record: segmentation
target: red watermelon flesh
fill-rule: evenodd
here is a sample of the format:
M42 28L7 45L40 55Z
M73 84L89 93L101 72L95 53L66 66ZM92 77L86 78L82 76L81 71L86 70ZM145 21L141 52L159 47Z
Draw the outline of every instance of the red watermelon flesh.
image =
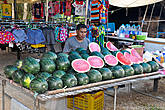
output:
M94 52L95 51L100 52L101 51L100 47L97 43L93 42L92 41L89 45L89 48L90 52Z
M115 56L111 55L107 55L104 57L104 61L109 65L112 66L116 66L118 63L118 61Z
M128 57L132 63L138 64L139 62L138 58L134 56L133 56L130 54L126 52L125 51L124 55L127 59Z
M126 65L131 65L132 63L129 58L125 57L121 52L118 52L116 56L116 57L121 64Z
M118 50L109 40L106 44L106 47L111 51L117 51Z
M91 66L91 67L96 68L102 68L104 66L104 62L100 57L96 56L91 56L87 58L87 60Z
M82 59L76 59L72 61L72 66L75 71L79 73L84 73L89 71L91 67L90 65L86 60Z
M138 58L139 62L142 63L143 61L143 59L135 49L132 49L131 52L132 56L136 56L134 57Z

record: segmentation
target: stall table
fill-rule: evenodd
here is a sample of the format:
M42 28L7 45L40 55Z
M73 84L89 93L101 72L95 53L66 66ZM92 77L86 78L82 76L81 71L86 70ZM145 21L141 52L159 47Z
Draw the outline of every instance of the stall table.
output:
M157 72L152 72L154 73L143 74L126 77L122 78L103 81L97 83L93 83L81 86L78 86L70 88L60 89L52 91L48 91L44 94L38 94L34 93L29 90L24 88L18 84L14 83L13 81L6 78L2 76L0 76L0 78L2 82L2 110L6 110L5 107L5 96L9 96L12 100L13 98L15 99L22 104L32 110L62 110L61 106L62 107L66 107L67 106L65 100L63 100L65 96L76 95L82 93L95 91L100 90L104 90L108 88L114 88L114 93L115 91L114 98L114 110L116 110L116 104L117 90L119 85L122 85L131 84L135 82L137 83L143 80L154 80L154 86L153 90L156 91L157 91L158 85L158 79L162 78L165 76Z

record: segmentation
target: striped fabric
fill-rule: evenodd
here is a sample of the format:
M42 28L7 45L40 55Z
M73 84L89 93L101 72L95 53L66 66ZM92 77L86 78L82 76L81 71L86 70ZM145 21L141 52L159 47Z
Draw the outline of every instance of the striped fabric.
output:
M91 23L99 23L100 21L100 11L102 7L102 5L100 1L98 0L92 0L91 5Z

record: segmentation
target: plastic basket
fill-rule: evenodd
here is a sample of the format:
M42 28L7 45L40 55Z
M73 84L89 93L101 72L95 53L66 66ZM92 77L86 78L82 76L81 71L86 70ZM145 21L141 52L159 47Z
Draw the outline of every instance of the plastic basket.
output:
M142 35L136 35L136 39L139 40L145 40L147 37L148 36Z
M104 104L104 92L102 91L98 91L100 92L88 93L83 93L79 95L73 96L68 96L67 99L67 107L71 109L78 110L103 110Z

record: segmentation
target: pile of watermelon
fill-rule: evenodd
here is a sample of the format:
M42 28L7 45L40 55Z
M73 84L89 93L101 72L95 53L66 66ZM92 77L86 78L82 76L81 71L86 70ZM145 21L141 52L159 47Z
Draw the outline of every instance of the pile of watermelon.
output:
M77 86L85 85L91 83L95 83L101 81L108 80L130 76L158 71L159 65L155 61L143 62L143 58L137 53L135 49L127 50L118 50L111 42L107 42L106 47L100 47L97 43L93 42L89 44L89 50L85 50L84 48L77 48L76 50L72 51L67 54L63 53L56 54L51 52L44 53L41 59L36 59L32 57L28 57L22 60L17 60L14 65L9 65L4 68L4 72L7 78L8 78L19 84L24 87L34 92L41 93L45 93L46 91L72 87Z

